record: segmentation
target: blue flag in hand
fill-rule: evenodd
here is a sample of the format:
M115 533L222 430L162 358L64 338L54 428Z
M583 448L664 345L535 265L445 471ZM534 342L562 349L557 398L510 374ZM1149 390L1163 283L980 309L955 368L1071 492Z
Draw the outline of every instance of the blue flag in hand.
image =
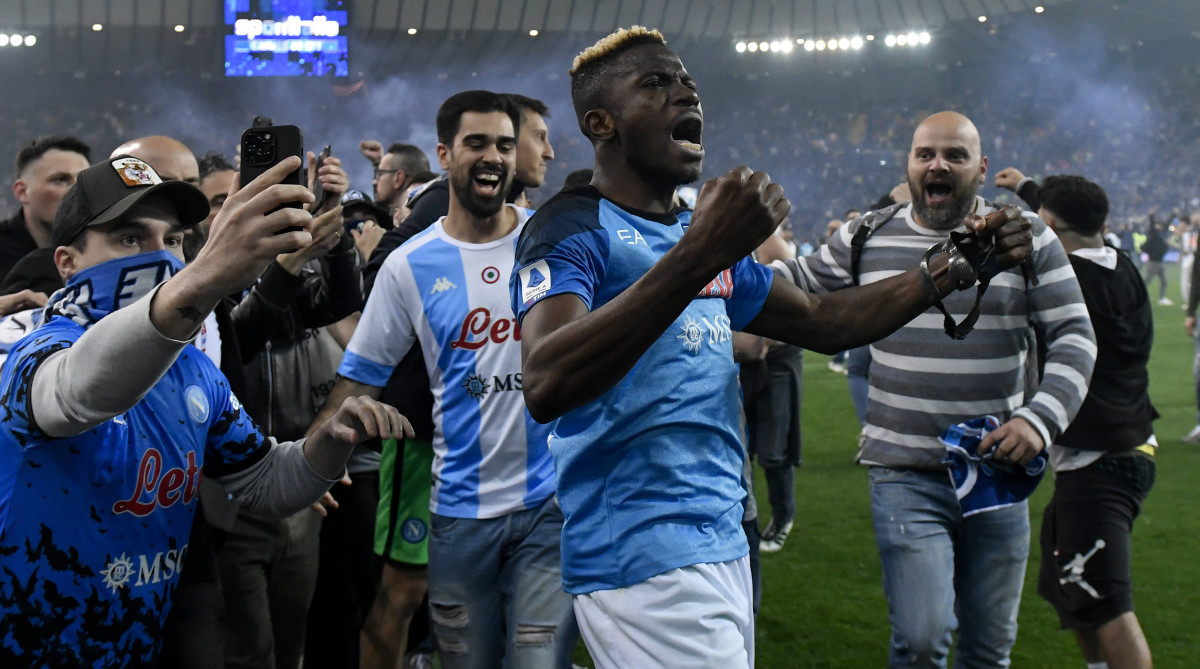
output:
M985 436L1000 425L1000 421L990 414L948 427L938 439L946 446L946 455L943 461L947 466L964 517L1008 506L1026 500L1036 488L1045 472L1047 459L1044 451L1024 466L994 461L995 445L984 455L977 455L977 449Z

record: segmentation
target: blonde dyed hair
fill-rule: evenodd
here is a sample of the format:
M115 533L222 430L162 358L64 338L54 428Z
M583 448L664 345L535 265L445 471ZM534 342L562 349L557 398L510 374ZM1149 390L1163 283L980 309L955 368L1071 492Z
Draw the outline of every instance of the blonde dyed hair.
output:
M573 76L583 68L590 64L595 63L635 45L656 43L663 45L667 43L661 32L656 29L650 29L639 25L635 25L630 28L621 28L599 40L576 56L568 73Z

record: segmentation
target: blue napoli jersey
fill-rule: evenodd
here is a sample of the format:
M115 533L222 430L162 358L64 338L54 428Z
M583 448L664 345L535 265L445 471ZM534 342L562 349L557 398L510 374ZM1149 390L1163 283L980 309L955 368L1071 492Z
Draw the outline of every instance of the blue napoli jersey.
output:
M537 423L527 413L522 392L520 332L509 305L507 286L513 263L515 242L528 214L518 207L518 225L508 236L483 244L468 244L446 234L441 219L406 242L386 259L337 373L344 377L373 386L384 386L394 369L414 344L420 344L434 397L433 490L430 501L431 512L458 518L495 518L538 505L555 493L553 463L547 448L548 427Z
M749 552L741 526L744 491L740 481L744 459L738 424L738 388L731 336L760 312L772 282L771 270L747 258L717 276L652 345L624 379L598 399L557 419L550 444L557 475L557 493L565 518L562 546L564 588L572 594L629 586L680 566L737 559ZM664 216L626 210L588 187L562 192L535 213L518 242L516 264L510 283L510 298L519 322L537 302L552 295L573 294L595 311L640 279L683 235L692 218L690 210Z
M201 472L212 476L233 473L264 457L270 445L232 394L223 375L201 351L189 345L149 393L130 410L76 436L52 439L40 431L30 416L29 394L34 369L49 355L72 345L84 332L83 327L60 315L17 343L0 373L4 420L0 435L0 666L152 666L189 538Z

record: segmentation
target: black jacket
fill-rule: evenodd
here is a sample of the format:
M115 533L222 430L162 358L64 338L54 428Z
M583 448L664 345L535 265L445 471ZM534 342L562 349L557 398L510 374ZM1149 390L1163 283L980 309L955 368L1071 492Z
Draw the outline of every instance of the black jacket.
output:
M324 328L361 309L362 296L358 256L351 237L346 236L325 256L306 265L298 276L294 276L274 262L230 314L238 346L237 356L223 361L222 367L240 365L245 392L239 396L249 414L268 435L284 440L301 438L329 394L342 351Z

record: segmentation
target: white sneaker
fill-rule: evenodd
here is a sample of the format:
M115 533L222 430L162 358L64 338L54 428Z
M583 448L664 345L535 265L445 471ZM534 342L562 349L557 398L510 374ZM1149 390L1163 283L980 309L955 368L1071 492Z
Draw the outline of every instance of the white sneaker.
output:
M405 655L403 662L403 669L433 669L433 659L431 654L427 653L410 653Z
M773 553L781 550L794 524L794 521L789 521L781 528L776 526L774 520L772 520L760 540L759 551L765 553Z
M832 360L828 363L828 368L832 371L839 373L845 374L846 372L844 364L836 362Z
M1186 435L1180 439L1182 442L1190 444L1200 444L1200 424L1198 424Z
M1170 306L1175 303L1167 297L1163 297L1158 300L1158 304L1164 306Z

